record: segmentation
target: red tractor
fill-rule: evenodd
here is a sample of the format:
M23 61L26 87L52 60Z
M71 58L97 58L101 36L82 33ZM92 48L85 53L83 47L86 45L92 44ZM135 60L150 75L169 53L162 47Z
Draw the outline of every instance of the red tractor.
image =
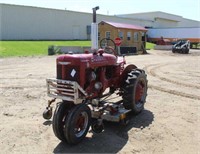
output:
M147 76L144 70L138 68L132 64L125 67L126 62L124 57L119 57L115 49L116 47L114 42L110 39L103 39L100 45L102 48L94 50L90 53L76 54L70 53L57 57L57 77L54 79L47 79L47 86L48 96L53 97L53 99L49 101L47 109L44 111L43 116L46 119L50 119L52 115L52 108L50 105L57 99L61 99L61 102L56 104L56 108L54 112L52 124L55 136L62 141L72 144L76 144L84 139L90 127L94 132L99 133L103 131L103 120L126 123L128 119L127 117L128 113L133 112L134 114L138 114L143 110L147 94ZM113 95L121 98L116 102L108 101Z

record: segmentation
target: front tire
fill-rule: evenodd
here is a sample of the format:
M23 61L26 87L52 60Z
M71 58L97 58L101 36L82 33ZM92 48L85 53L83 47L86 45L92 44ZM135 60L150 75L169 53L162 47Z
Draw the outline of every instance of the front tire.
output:
M176 49L174 48L172 48L172 53L175 53L176 51Z
M53 130L54 133L57 138L64 142L66 142L66 140L64 134L64 130L65 118L67 117L69 109L68 104L67 102L61 102L57 104L56 108L54 113L53 120L52 124Z
M138 114L139 113L144 109L144 105L146 101L147 91L147 75L146 75L144 70L137 69L133 69L129 74L128 72L127 78L124 83L124 92L122 97L123 99L123 104L126 109L131 109L134 114Z
M64 131L65 137L68 143L71 144L76 144L83 140L85 137L88 131L91 124L91 112L89 107L85 104L81 104L72 108L72 109L67 117L65 121L65 127Z

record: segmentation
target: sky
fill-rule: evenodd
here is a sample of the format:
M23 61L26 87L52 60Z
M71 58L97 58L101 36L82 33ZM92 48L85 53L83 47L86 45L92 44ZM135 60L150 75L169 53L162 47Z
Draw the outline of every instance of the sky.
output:
M200 0L0 0L0 3L12 4L30 6L59 9L64 10L69 10L81 12L85 12L92 13L92 8L98 6L101 8L97 11L97 14L113 15L124 14L138 13L147 12L160 11L164 12L181 16L184 18L200 21Z

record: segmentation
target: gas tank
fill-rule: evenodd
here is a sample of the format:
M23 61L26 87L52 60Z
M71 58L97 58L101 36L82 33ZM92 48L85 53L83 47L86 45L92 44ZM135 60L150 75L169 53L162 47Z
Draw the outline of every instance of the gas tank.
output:
M86 66L86 68L94 68L98 67L103 66L115 65L117 61L117 60L116 56L111 54L107 54L105 53L101 55L99 54L94 54L90 53L88 54L70 54L62 55L57 58L57 64L60 65L66 65L70 66L70 65L83 67Z

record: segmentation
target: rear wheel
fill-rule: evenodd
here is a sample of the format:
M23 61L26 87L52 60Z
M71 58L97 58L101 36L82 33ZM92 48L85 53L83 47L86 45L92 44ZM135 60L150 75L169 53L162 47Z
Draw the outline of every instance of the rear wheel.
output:
M65 122L65 127L64 131L65 137L68 143L71 144L76 144L80 142L80 141L84 139L89 129L91 122L91 112L89 107L85 104L81 104L72 108L72 110L70 110L69 114L66 119Z
M182 53L185 54L186 54L187 50L187 48L185 47L182 48Z
M137 114L141 112L144 108L144 103L146 102L147 90L147 80L146 75L144 70L136 69L135 69L128 73L127 78L124 83L124 92L122 97L123 99L123 104L126 109L131 109L134 114Z
M69 106L70 105L66 102L61 102L57 104L56 109L54 113L52 125L53 129L53 131L56 137L62 141L66 141L64 134L64 130L65 118L67 117L69 109L68 105Z
M186 54L190 53L189 52L189 48L186 49Z

